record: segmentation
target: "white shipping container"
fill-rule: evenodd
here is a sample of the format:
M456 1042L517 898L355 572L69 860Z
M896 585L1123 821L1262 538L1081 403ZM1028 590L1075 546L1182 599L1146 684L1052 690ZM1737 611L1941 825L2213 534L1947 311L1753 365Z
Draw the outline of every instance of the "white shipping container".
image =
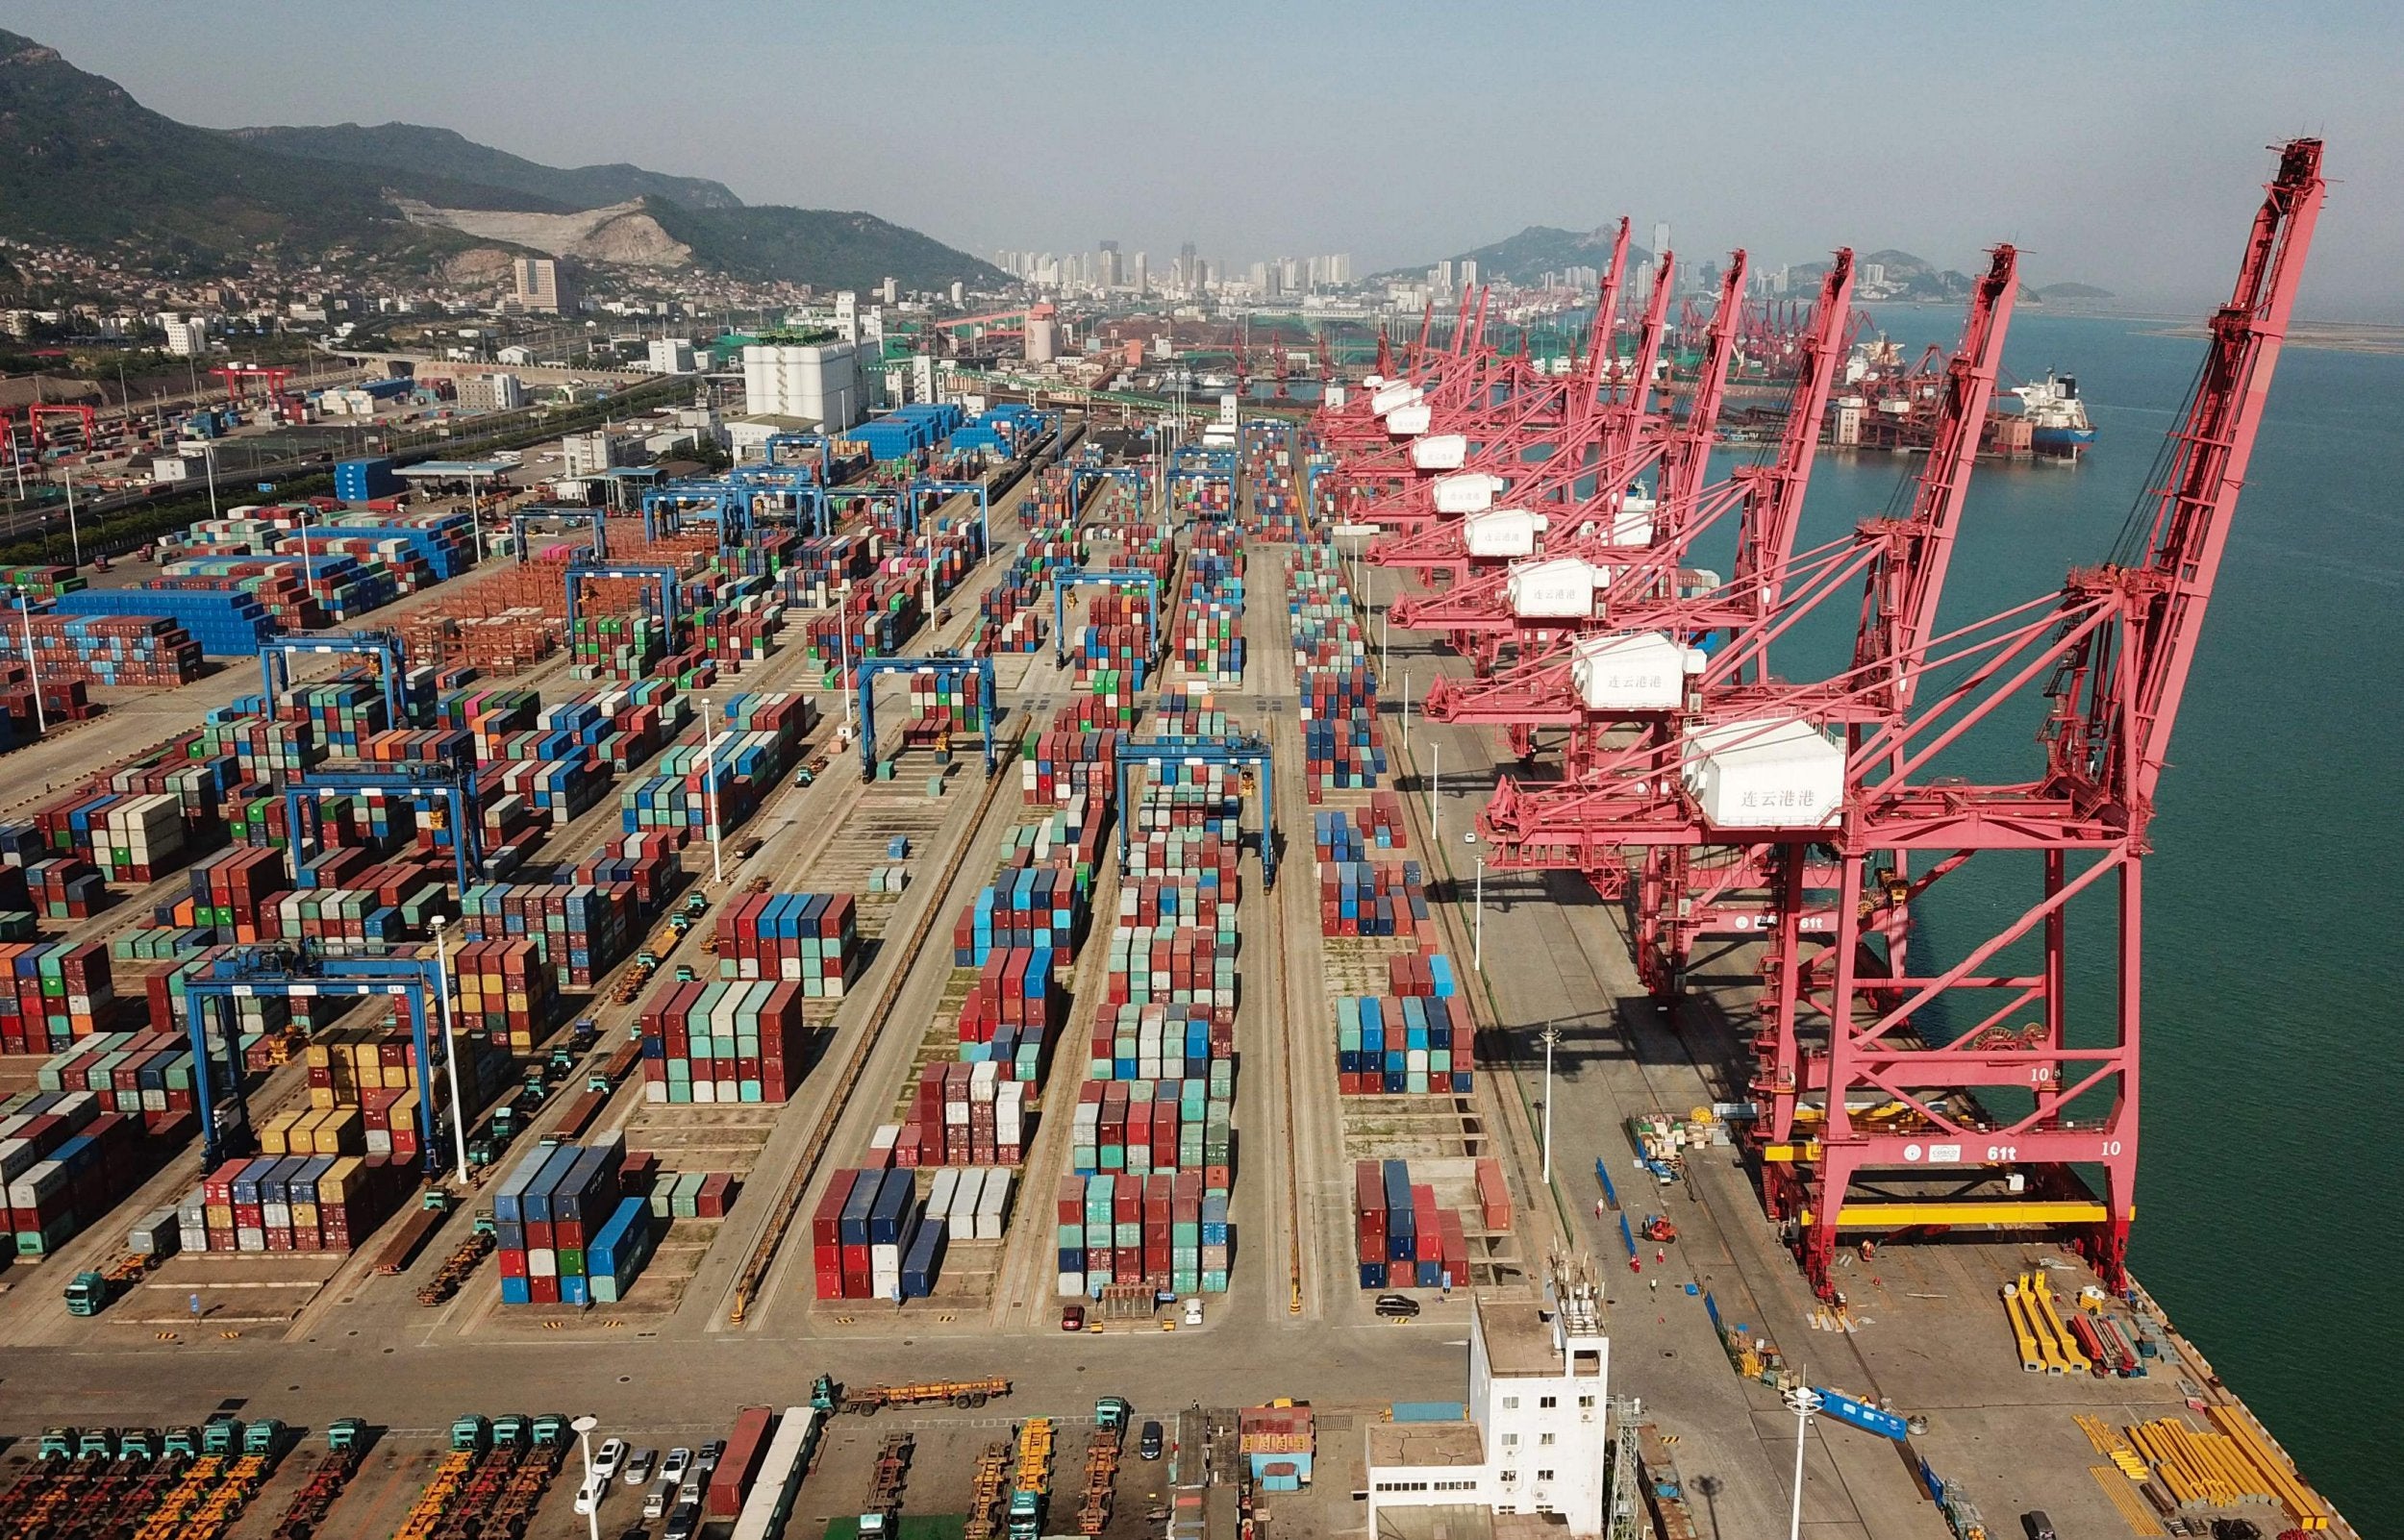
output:
M959 1178L950 1196L950 1200L939 1215L945 1220L950 1234L960 1238L972 1238L973 1218L988 1168L978 1167L956 1168ZM930 1204L928 1209L929 1218L939 1217L937 1209Z
M982 1241L1000 1241L1006 1226L1013 1182L1011 1171L996 1169L988 1174L975 1214L975 1239Z
M1512 569L1506 586L1514 614L1523 618L1584 618L1592 615L1597 588L1606 581L1600 569L1590 563L1571 557L1533 561Z
M953 1205L963 1168L945 1166L938 1168L925 1205L925 1213L931 1217L940 1217L948 1215Z
M1547 516L1520 509L1497 509L1467 513L1463 524L1467 554L1473 558L1513 559L1532 557L1537 553L1540 534L1547 528Z
M1440 513L1471 515L1489 509L1506 484L1504 479L1490 472L1464 472L1437 478L1433 484L1434 506ZM1427 439L1414 445L1414 454L1427 443L1438 440Z
M1690 651L1670 636L1653 632L1583 637L1576 642L1570 670L1572 683L1587 709L1669 710L1681 706Z
M1706 822L1721 828L1825 828L1834 824L1841 811L1844 783L1845 752L1841 744L1805 721L1753 719L1693 729L1687 737L1683 777Z
M1467 436L1461 435L1429 435L1413 445L1412 459L1415 468L1429 471L1457 471L1465 462L1467 450Z

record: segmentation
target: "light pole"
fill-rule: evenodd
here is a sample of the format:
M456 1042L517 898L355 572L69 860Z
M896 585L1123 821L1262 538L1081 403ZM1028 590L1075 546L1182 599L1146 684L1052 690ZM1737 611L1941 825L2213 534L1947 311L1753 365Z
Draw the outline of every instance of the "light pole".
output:
M218 518L218 510L214 482L215 462L213 440L204 440L204 460L211 516L213 520Z
M458 1042L454 1033L452 987L447 962L446 916L436 915L432 922L437 950L437 975L439 993L439 1021L448 1070L458 1179L464 1185L469 1177L465 1130L467 1115L460 1081ZM460 831L453 830L454 840L460 837Z
M1797 1418L1794 1471L1790 1530L1790 1540L1799 1540L1804 1474L1805 1439L1811 1416L1820 1405L1821 1398L1807 1386L1799 1384L1787 1396L1787 1403Z
M718 801L714 782L714 730L711 698L706 695L701 697L703 741L702 754L706 813L712 845L714 882L723 884L722 853L718 821Z
M1485 864L1482 850L1477 853L1473 923L1473 969L1482 975L1483 896L1483 879ZM1469 837L1474 840L1476 836L1472 833Z
M72 565L81 567L80 543L71 466L62 466L66 497L66 509L70 529Z
M1429 816L1431 844L1440 837L1440 743L1433 743L1431 747L1431 769L1429 784Z
M585 1475L584 1489L591 1493L593 1501L589 1503L588 1514L589 1540L599 1540L598 1509L600 1493L593 1490L592 1455L590 1434L598 1426L598 1419L589 1413L575 1418L570 1426L579 1435Z
M1552 1144L1554 1089L1553 1084L1554 1052L1560 1039L1559 1029L1548 1021L1542 1031L1540 1037L1545 1053L1542 1137L1542 1180L1549 1186L1552 1174Z
M15 594L22 623L25 654L37 716L38 735L46 734L46 714L42 707L38 659L34 646L30 623L30 609L25 593L20 587Z

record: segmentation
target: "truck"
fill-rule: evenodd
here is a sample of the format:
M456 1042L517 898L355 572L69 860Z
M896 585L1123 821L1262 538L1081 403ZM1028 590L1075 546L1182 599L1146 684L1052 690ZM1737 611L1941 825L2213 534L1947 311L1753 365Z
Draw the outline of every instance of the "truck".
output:
M962 1408L981 1406L989 1400L1010 1394L1011 1381L1000 1378L853 1387L841 1385L823 1374L814 1382L811 1404L831 1414L850 1412L867 1416L889 1407L947 1403Z
M897 1526L904 1485L914 1446L914 1436L905 1432L889 1435L883 1442L873 1472L869 1499L858 1518L858 1532L862 1537L892 1535Z
M1089 1445L1078 1519L1079 1534L1098 1537L1109 1526L1114 1503L1115 1481L1132 1407L1124 1398L1101 1397L1095 1403L1095 1432Z

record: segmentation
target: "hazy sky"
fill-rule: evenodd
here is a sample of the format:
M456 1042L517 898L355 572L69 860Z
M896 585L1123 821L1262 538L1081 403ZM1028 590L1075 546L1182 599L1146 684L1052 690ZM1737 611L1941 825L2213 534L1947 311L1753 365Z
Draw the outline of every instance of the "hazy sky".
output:
M0 24L34 36L170 115L205 125L409 121L438 125L552 164L620 161L722 180L747 201L867 210L972 251L1083 248L1111 236L1162 261L1185 238L1223 261L1349 250L1364 272L1471 248L1538 223L1588 229L1627 211L1640 232L1665 218L1689 261L1744 243L1758 265L1892 245L1965 269L1991 241L2016 239L2031 282L2092 281L2134 302L2190 309L2225 294L2274 140L2321 134L2333 183L2304 297L2308 314L2404 318L2404 16L2393 4L1657 4L1195 3L636 3L545 0L486 5L6 0Z

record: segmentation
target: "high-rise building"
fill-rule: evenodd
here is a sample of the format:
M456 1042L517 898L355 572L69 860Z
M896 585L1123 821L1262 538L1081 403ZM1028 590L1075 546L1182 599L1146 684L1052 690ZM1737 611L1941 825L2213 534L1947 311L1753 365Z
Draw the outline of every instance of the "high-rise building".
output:
M897 280L890 276L884 278L881 293L884 303L890 305L898 303L898 292Z
M1338 286L1348 285L1354 281L1353 261L1350 254L1333 254L1326 259L1328 266L1327 283Z
M1671 225L1666 221L1657 221L1652 226L1651 238L1652 242L1651 251L1656 263L1663 253L1671 251Z
M1175 282L1179 287L1189 290L1199 287L1199 281L1196 275L1197 262L1196 246L1189 240L1181 244L1175 271Z
M513 263L514 298L520 307L530 311L558 314L572 313L578 309L569 264L560 258L516 258Z
M1445 260L1436 264L1430 271L1430 281L1431 286L1440 291L1447 291L1452 288L1454 280L1454 262L1450 260Z
M1477 286L1479 273L1478 263L1473 260L1464 259L1460 265L1460 281L1463 288L1472 288Z
M175 357L194 357L206 354L208 345L206 325L198 318L169 313L159 316L159 322L165 334L167 351Z
M1138 251L1132 255L1129 273L1130 286L1139 294L1147 291L1149 283L1148 257L1145 252Z
M647 350L650 369L657 374L681 374L693 372L695 365L695 349L690 338L654 338L649 341Z
M1105 287L1114 288L1122 286L1124 282L1119 244L1116 240L1105 240L1100 243L1098 281Z

